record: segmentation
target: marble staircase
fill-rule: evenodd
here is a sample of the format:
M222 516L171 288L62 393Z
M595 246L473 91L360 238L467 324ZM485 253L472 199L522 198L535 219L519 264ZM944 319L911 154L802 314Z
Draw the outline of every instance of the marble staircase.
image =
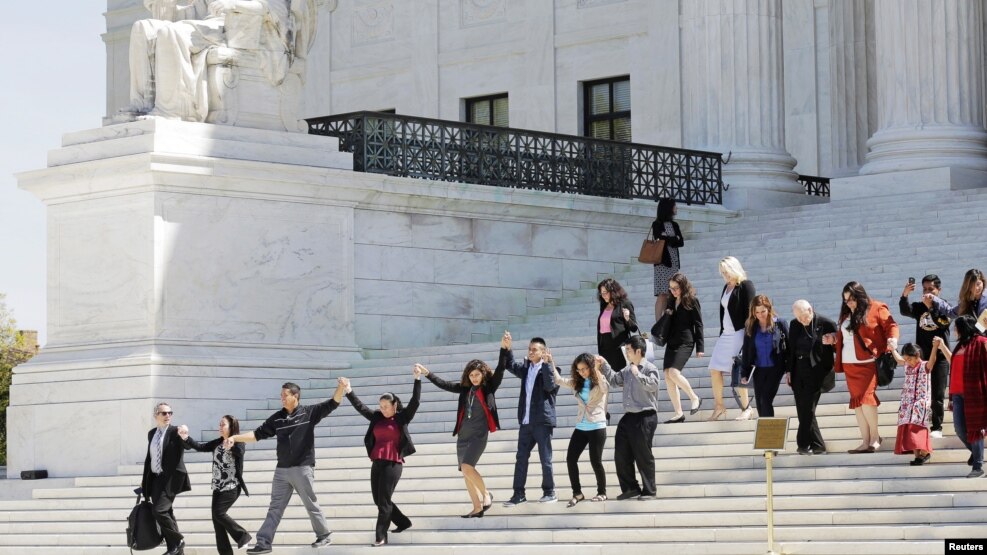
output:
M502 508L499 502L510 496L517 431L518 380L508 375L497 397L504 429L492 435L479 467L497 502L484 519L460 519L470 508L460 475L455 468L454 396L425 383L421 407L411 429L419 452L408 459L395 499L414 520L414 528L391 536L389 549L408 555L487 554L520 555L555 550L574 554L641 553L753 554L766 552L765 460L752 446L755 421L705 421L712 405L707 361L692 358L684 372L705 402L702 411L681 424L659 424L653 447L657 461L658 501L584 502L566 509L570 493L564 453L575 417L575 402L565 389L560 394L553 456L559 503ZM983 266L987 249L977 232L987 209L987 191L974 190L882 197L881 203L850 201L746 213L735 221L687 239L683 269L698 288L706 322L707 353L716 342L717 301L722 283L715 266L722 255L738 256L760 291L772 297L781 316L789 319L791 302L798 298L808 298L822 315L837 316L842 285L852 279L861 281L873 297L891 303L893 314L906 277L937 273L944 279L945 297L954 300L964 271ZM880 432L887 440L879 453L852 456L845 451L857 445L857 429L843 380L821 399L818 416L830 453L816 456L794 455L795 413L790 390L783 385L776 401L777 415L792 418L788 451L774 459L775 538L781 554L930 554L943 552L943 539L980 537L987 517L987 479L965 479L967 454L953 434L949 415L930 464L911 468L908 457L892 454L901 376L881 391ZM0 481L0 555L124 554L124 521L135 499L130 490L139 483L141 467L136 460L111 476L79 477L67 484L39 482L30 497L8 496ZM314 538L303 508L296 501L289 507L275 541L275 553L369 553L375 510L368 487L369 463L362 442L367 422L345 403L317 429L316 490L334 532L332 547L317 551L307 546ZM337 375L349 375L357 393L366 403L385 391L410 396L413 364L419 361L443 377L456 378L469 358L496 362L499 333L462 345L369 352L350 369L301 382L304 402L330 396ZM544 336L564 370L578 353L595 350L594 321L598 312L593 282L510 322L518 353L530 335ZM186 455L194 490L177 498L175 511L192 555L215 553L209 510L210 462L206 454ZM241 498L230 513L253 533L265 516L275 458L273 441L249 445L244 475L253 495ZM653 324L652 268L629 263L614 275L628 290L644 328ZM276 391L269 391L266 408L245 409L238 417L248 430L280 406ZM604 456L611 498L619 493L614 471L611 426ZM538 498L539 466L534 452L529 473L529 498ZM584 491L593 493L594 482L586 454L580 466ZM620 390L611 397L612 424L622 415ZM914 337L913 321L900 318L903 342ZM671 415L667 396L662 392L660 421ZM729 418L738 415L731 400L727 400ZM195 430L204 439L216 433Z

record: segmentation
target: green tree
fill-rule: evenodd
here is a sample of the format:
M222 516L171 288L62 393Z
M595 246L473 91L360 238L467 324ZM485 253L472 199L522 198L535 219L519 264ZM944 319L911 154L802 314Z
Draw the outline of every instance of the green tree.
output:
M22 335L18 333L15 319L5 303L5 294L0 293L0 465L6 465L6 410L9 404L9 394L13 368L31 358L33 354L24 341Z

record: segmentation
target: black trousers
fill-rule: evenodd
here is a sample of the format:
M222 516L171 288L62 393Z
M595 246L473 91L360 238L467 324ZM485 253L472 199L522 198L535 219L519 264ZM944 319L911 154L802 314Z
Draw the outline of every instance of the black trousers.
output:
M173 503L177 494L171 494L163 489L166 484L164 480L152 478L151 489L151 496L153 507L154 518L160 527L169 550L177 546L184 538L180 532L173 511Z
M820 384L821 379L811 375L811 370L806 359L804 363L800 361L792 380L792 387L795 399L796 409L799 422L797 434L797 447L801 449L811 449L815 451L824 451L826 448L816 419L815 412L821 395Z
M638 413L626 413L619 421L615 436L615 449L614 460L621 493L640 491L642 495L656 495L655 468L654 456L651 448L658 421L656 412L650 410ZM641 483L639 486L635 473L635 464L641 477Z
M942 356L938 356L935 364L932 369L931 374L932 399L931 402L932 407L931 426L931 431L941 431L944 417L946 394L949 379L950 363Z
M234 551L230 542L230 536L237 544L246 543L250 536L247 531L228 515L228 511L240 496L240 489L222 492L213 491L211 510L217 549L220 555L233 555Z
M754 394L757 411L759 416L764 417L774 417L774 412L773 401L778 391L781 380L784 375L784 368L779 366L777 367L759 367L755 369L753 374Z
M582 493L578 467L578 461L585 448L589 446L590 462L596 477L598 495L606 495L606 477L602 460L602 455L606 438L606 427L597 430L587 431L575 429L570 439L566 456L566 460L573 496L578 496Z
M371 488L373 500L378 508L378 513L375 531L375 541L387 540L388 524L392 523L397 527L404 528L410 526L411 522L392 501L393 494L402 474L403 465L397 462L382 460L374 460L371 467Z

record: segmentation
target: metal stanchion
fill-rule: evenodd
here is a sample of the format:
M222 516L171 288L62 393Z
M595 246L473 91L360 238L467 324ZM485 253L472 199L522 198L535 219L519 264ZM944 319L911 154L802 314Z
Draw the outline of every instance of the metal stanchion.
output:
M777 452L768 450L764 452L766 467L766 497L767 519L768 548L767 555L778 555L774 548L773 501L773 473L772 460Z
M773 470L772 461L779 451L784 451L789 427L789 418L760 418L757 423L755 434L754 449L763 450L766 466L766 487L767 531L768 555L780 555L775 549L774 532L773 485Z

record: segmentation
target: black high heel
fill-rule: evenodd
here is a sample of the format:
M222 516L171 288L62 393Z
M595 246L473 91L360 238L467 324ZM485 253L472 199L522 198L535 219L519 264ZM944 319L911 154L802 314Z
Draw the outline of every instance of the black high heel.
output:
M461 515L461 518L481 518L485 515L482 509L480 511L476 512L472 512L465 515Z
M685 415L683 414L678 417L664 421L665 424L677 423L681 423L685 421Z

